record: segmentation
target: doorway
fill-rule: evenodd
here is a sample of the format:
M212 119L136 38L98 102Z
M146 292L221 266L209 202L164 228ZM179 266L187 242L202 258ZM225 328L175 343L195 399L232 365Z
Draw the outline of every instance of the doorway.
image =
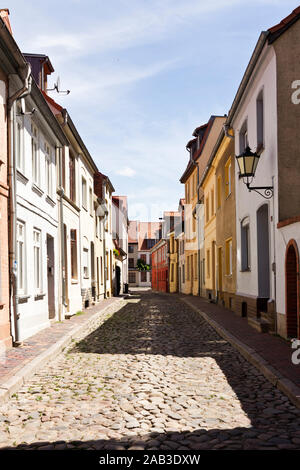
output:
M287 336L290 338L300 338L300 333L299 304L299 257L297 245L295 241L291 240L288 244L286 252L285 267L286 312L287 330Z
M270 295L270 270L269 247L269 237L268 204L263 204L257 211L257 260L258 282L258 297L260 298L269 299Z
M47 285L48 291L47 289L48 295L48 313L49 319L55 319L55 298L54 293L55 295L54 284L54 238L47 234Z

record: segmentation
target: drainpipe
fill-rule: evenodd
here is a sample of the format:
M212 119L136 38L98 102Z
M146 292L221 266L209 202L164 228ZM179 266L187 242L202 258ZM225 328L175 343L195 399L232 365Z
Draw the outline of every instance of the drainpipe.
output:
M61 253L61 257L62 267L64 267L64 271L62 271L62 282L61 286L62 290L62 305L67 308L66 295L66 259L64 239L64 224L63 203L64 189L62 185L62 152L65 151L61 148L59 148L59 185L60 207L60 231ZM68 122L68 114L66 109L64 108L61 113L63 118L63 122L60 127L64 128ZM63 319L62 309L60 307L59 312L60 316L59 320L62 321Z
M62 270L62 281L61 285L62 293L62 306L67 307L66 298L66 288L65 284L66 280L65 273L66 275L66 268L65 263L66 259L65 255L64 232L63 204L64 190L62 186L62 153L63 149L58 147L59 155L59 187L58 194L60 198L59 204L60 216L60 233L61 255L61 261L63 269ZM62 308L59 308L59 321L63 321L63 315Z
M108 298L107 297L107 292L106 288L107 284L106 283L107 277L106 254L106 238L105 223L108 213L106 210L103 217L103 257L104 277L104 299ZM104 206L105 204L105 185L103 180L102 182L102 199Z
M31 93L31 68L28 63L25 68L25 76L23 86L8 98L8 106L7 108L8 120L8 178L10 191L9 204L9 216L10 220L9 229L9 264L10 280L12 288L12 302L9 304L13 306L14 332L14 346L21 346L19 327L18 296L17 262L16 244L17 218L16 180L16 136L17 132L16 113L16 101L23 98ZM9 74L9 90L12 78Z
M276 274L276 250L275 229L275 200L274 202L275 197L273 194L273 264L272 268L274 275L274 298L275 306L274 304L275 312L275 333L277 334L278 327L277 322L277 292L276 279L277 281ZM272 176L272 185L274 189L274 176Z

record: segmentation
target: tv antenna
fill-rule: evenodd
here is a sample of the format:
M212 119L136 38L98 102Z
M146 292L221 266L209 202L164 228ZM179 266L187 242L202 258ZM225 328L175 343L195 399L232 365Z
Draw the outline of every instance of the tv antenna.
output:
M70 90L66 90L64 91L60 89L60 78L58 75L56 82L55 81L54 85L52 89L47 89L47 91L54 91L54 89L57 93L67 95L70 93Z

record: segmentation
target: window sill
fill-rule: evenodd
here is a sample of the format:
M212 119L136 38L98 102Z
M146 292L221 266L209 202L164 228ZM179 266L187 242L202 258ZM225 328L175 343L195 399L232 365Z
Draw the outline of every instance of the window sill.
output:
M46 293L38 293L40 294L36 294L34 297L35 302L36 301L38 300L42 300L46 295Z
M56 203L51 197L52 196L47 195L46 197L46 201L53 207L57 204Z
M45 192L41 190L37 184L33 183L32 186L32 190L40 196L42 196L44 193Z
M18 181L19 181L25 185L27 184L29 180L22 172L20 172L22 171L17 169L17 177Z
M18 298L18 304L27 303L29 298L32 296L29 295L19 295Z
M77 284L80 282L78 280L74 279L72 279L71 282L72 286L73 284Z
M251 272L251 268L246 268L248 269L242 269L239 271L243 273L244 272Z

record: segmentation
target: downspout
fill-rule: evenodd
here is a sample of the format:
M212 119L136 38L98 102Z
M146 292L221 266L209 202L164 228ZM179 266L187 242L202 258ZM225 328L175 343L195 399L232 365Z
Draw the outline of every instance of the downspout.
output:
M64 224L63 203L64 189L62 186L62 155L63 149L59 147L59 185L60 207L60 231L61 253L61 259L62 265L64 269L62 273L62 285L61 283L62 291L62 305L67 308L66 295L66 257L65 253L64 232ZM68 117L67 110L63 108L62 112L63 122L61 126L63 129L67 124L68 120L67 119ZM62 321L63 319L62 309L60 307L59 312L60 316L59 320Z
M277 317L277 287L276 285L277 281L276 272L277 268L276 263L276 249L275 228L275 202L274 200L275 198L273 194L273 263L272 268L274 275L274 287L275 315L275 334L279 333L278 332ZM272 185L274 189L274 183L274 176L272 176Z
M58 192L60 199L59 203L60 217L60 230L61 260L61 264L63 268L62 271L62 280L61 284L62 292L62 304L59 310L59 321L63 320L62 306L67 306L66 301L66 290L65 286L66 278L65 254L64 235L64 230L63 207L63 200L64 190L62 186L62 148L58 148L59 154L59 188Z
M103 257L104 277L104 299L108 298L107 297L107 293L106 286L107 275L106 256L106 238L105 223L107 215L106 211L103 217ZM105 197L103 197L105 194L105 188L104 181L102 181L102 200L105 205Z
M16 136L17 132L16 115L16 100L23 98L31 93L31 68L29 64L27 64L24 82L23 86L8 98L8 105L7 109L8 119L8 179L10 191L9 204L9 217L10 221L9 228L9 263L10 281L12 288L12 301L9 305L13 305L14 333L14 346L21 346L19 327L18 296L18 288L16 250L17 212L16 185ZM11 83L11 75L9 75L9 90Z

